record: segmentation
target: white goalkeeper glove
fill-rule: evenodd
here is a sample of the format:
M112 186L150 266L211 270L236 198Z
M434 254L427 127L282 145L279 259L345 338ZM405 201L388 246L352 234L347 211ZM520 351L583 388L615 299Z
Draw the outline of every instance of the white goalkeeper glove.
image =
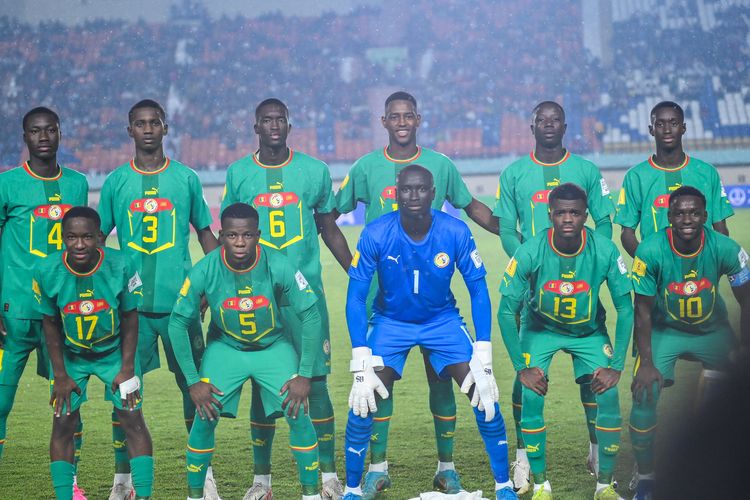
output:
M352 359L350 363L350 370L353 374L353 383L348 402L350 407L355 415L365 417L371 412L377 411L375 391L384 399L389 398L389 393L385 386L375 373L375 369L383 369L383 362L381 356L372 356L371 349L367 347L358 347L352 349Z
M494 376L492 365L492 349L491 342L487 341L476 341L473 346L473 353L469 363L470 369L463 382L460 389L463 393L468 394L473 386L475 386L471 401L471 405L478 408L481 412L486 410L485 417L485 421L490 421L494 418L495 410L495 404L499 399L499 391Z

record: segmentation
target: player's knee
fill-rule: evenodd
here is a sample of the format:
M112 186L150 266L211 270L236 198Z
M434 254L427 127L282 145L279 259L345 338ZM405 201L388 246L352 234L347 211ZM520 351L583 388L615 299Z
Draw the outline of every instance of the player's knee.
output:
M540 414L543 412L545 397L529 389L524 388L522 391L522 397L521 401L522 407L522 419L524 414Z
M78 425L79 420L77 412L75 412L69 415L63 415L54 418L52 428L52 440L57 441L73 439L73 435Z
M617 387L615 386L600 394L596 394L596 401L598 408L598 412L597 417L599 422L603 418L610 422L619 422L621 418L619 402L619 397Z
M118 410L116 412L122 428L126 433L129 436L136 433L140 434L148 432L142 412L140 409L131 411L127 410Z

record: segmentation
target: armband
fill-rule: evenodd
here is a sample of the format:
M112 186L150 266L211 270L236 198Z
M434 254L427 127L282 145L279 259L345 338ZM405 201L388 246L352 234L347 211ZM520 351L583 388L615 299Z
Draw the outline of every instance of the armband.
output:
M740 287L744 285L750 281L750 269L747 267L743 267L739 273L733 275L729 275L728 278L731 287L735 288Z

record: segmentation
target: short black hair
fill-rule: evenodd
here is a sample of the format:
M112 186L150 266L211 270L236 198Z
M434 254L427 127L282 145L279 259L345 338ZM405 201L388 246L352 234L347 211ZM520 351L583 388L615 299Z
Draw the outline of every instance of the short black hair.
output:
M277 98L267 98L259 103L256 107L255 112L255 118L257 123L260 115L260 111L264 106L273 105L278 106L284 109L288 118L289 114L289 110L287 105L284 102Z
M652 109L650 113L650 119L653 124L654 120L657 112L662 109L673 109L677 111L681 117L681 121L685 122L684 121L685 117L683 108L678 104L672 101L661 101L655 105Z
M583 189L577 185L572 183L564 183L554 188L549 194L548 199L548 204L550 205L557 200L566 200L570 201L577 200L583 200L588 209L587 194Z
M700 199L705 210L706 206L706 198L704 194L698 189L692 186L687 185L683 185L670 194L669 199L669 207L671 208L673 204L675 204L678 198L683 197L689 196L693 196Z
M417 101L415 97L408 93L404 91L397 91L388 96L385 101L385 109L387 109L389 104L394 101L398 100L402 100L410 102L414 107L415 111L417 108Z
M129 123L132 123L134 116L136 110L145 108L154 109L157 111L162 120L162 121L166 121L166 115L165 111L161 105L157 101L150 99L143 99L132 106L128 113L128 117Z
M33 116L41 114L45 114L53 117L58 125L60 124L60 120L58 114L54 111L47 107L39 106L34 108L29 111L23 116L22 123L22 127L25 132L29 119Z
M74 206L63 216L61 224L63 229L70 220L74 218L84 218L94 222L97 230L101 230L101 219L97 211L90 207L84 206Z
M563 107L558 103L554 101L546 100L548 101L543 101L539 103L533 108L532 113L532 117L536 115L539 110L543 107L548 106L552 106L558 108L564 119L565 117L565 111Z
M429 181L431 186L434 186L434 181L433 174L426 168L421 165L417 164L409 164L400 170L397 176L397 185L401 177L413 172L419 173L425 176Z
M258 223L259 221L259 214L255 208L245 203L238 202L226 207L221 214L220 219L222 226L226 219L230 218L237 219L251 219Z

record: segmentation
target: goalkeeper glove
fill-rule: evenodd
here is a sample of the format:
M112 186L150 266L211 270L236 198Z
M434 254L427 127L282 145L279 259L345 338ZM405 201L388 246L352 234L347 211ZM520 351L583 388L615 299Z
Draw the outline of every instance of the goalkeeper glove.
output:
M485 421L490 421L494 416L494 405L499 399L499 391L494 376L492 365L492 346L490 341L476 341L473 346L473 351L471 359L469 363L470 369L463 382L460 389L463 393L468 394L474 385L474 390L471 401L471 405L478 408L481 411L486 411Z
M385 386L375 373L375 369L383 369L383 364L381 356L372 356L371 349L367 347L358 347L352 349L352 359L350 363L350 370L353 374L353 383L349 398L349 406L355 415L366 417L369 412L375 412L377 408L375 394L375 390L384 399L389 398L389 393Z

